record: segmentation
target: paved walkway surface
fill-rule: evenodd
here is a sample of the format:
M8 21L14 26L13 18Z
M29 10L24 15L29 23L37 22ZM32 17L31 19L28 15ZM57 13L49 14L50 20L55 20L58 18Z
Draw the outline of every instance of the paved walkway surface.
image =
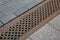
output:
M0 0L0 19L4 24L8 22L10 20L14 18L27 10L31 8L37 4L43 1L44 0ZM0 26L3 25L0 21Z

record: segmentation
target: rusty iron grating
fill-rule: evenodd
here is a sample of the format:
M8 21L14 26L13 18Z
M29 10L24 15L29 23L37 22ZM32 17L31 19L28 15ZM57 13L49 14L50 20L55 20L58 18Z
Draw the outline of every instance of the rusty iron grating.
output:
M44 21L44 20L52 15L59 10L60 10L60 0L47 0L42 3L33 8L27 12L25 13L21 16L20 16L17 18L13 20L9 23L4 26L5 27L0 28L0 40L19 40L20 39L26 34L38 25ZM57 14L58 14L58 13L57 12Z

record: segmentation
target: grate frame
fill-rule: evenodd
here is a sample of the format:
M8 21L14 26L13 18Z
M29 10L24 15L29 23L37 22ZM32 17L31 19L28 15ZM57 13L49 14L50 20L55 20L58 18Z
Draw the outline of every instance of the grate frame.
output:
M19 16L13 20L2 27L0 29L0 40L24 40L33 33L40 28L49 21L60 13L60 0L47 0L42 3L36 6L30 10L26 12L22 15ZM26 37L26 35L27 35L27 36Z

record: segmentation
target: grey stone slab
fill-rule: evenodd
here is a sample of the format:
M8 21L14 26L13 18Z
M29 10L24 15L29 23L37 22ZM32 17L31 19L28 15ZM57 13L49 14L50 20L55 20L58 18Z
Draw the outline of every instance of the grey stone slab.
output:
M3 25L0 21L0 26L2 26Z
M7 8L13 11L18 9L25 5L24 1L22 0L12 0L12 1L4 5L6 5L10 8Z
M43 0L35 0L39 3L43 1L45 0Z
M1 21L5 23L6 23L12 19L16 17L12 12L3 12L3 15L1 17ZM5 13L5 17L4 15ZM3 18L2 19L2 17L3 17Z
M0 20L4 23L4 24L8 22L9 21L15 17L12 16L6 16Z
M16 17L16 15L12 14L14 13L8 10L4 10L6 11L0 12L0 19L5 23L6 23L12 19Z
M29 9L30 8L36 5L37 3L38 5L38 2L34 0L28 0L30 1L26 0L12 0L12 1L4 5L6 5L10 8L7 9L13 11L18 9L26 5Z
M31 2L35 0L23 0L26 4Z
M26 7L30 9L31 8L39 3L43 1L44 0L34 0L25 5Z
M0 12L3 11L9 7L5 5L0 5Z
M3 4L2 1L3 0L0 0L0 5Z
M5 14L0 12L0 19L4 18L6 15Z
M12 0L0 0L0 5L3 4L10 2Z
M31 2L25 5L28 9L29 7L29 9L38 4L38 2L34 0L34 1Z
M6 14L5 15L13 17L13 18L17 16L16 15L12 13L14 12L9 8L10 9L6 8L2 13Z
M25 7L22 7L17 10L15 12L16 15L19 15L29 9Z

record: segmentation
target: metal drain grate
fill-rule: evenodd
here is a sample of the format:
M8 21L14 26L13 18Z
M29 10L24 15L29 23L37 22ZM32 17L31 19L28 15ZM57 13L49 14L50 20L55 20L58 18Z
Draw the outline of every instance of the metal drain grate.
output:
M51 0L49 1L50 0L46 1L42 3L40 3L44 5L40 5L40 4L30 10L21 16L18 17L9 23L4 26L5 27L0 28L1 33L0 34L0 40L19 40L21 38L27 33L31 30L42 22L45 20L43 19L45 19L52 15L58 10L60 10L60 0Z

